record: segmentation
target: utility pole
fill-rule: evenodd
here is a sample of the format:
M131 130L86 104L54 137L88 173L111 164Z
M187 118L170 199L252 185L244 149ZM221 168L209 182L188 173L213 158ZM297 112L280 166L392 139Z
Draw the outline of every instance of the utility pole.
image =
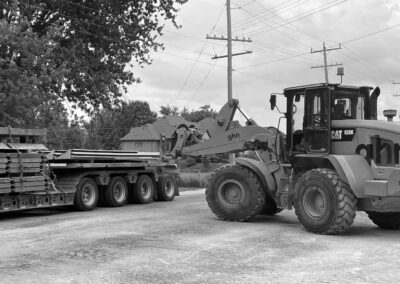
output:
M239 39L238 37L232 38L231 17L231 0L226 0L227 16L227 37L222 36L218 37L216 35L212 36L206 35L206 39L218 40L222 40L227 41L228 54L220 56L215 55L212 59L227 58L227 71L228 97L228 101L232 99L232 75L233 71L232 62L232 57L247 54L252 53L252 51L247 51L239 53L233 54L232 49L232 41L249 42L253 41L249 38L243 38ZM230 163L233 163L234 158L234 154L230 154L229 159Z
M328 85L329 82L328 71L328 67L340 66L344 65L342 63L328 64L327 61L327 52L330 51L341 49L341 45L339 43L339 46L334 48L331 48L327 49L324 41L323 43L323 49L321 50L312 50L311 48L311 53L318 53L323 52L324 58L324 64L322 65L316 65L311 67L311 69L318 68L324 68L325 70L325 80Z
M228 40L227 44L228 52L228 68L227 72L228 86L228 101L232 99L232 91L233 93L232 86L232 79L233 73L232 75L233 70L232 65L232 39L231 18L231 5L230 0L227 0L226 6L227 8L227 32Z

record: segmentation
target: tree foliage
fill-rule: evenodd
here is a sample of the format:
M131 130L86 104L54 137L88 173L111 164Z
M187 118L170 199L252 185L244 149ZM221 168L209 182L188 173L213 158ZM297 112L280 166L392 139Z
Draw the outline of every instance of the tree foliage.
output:
M149 55L152 50L156 50L163 46L156 40L162 33L164 23L171 20L174 24L178 6L185 1L173 0L114 0L2 0L0 4L0 81L1 123L16 126L26 126L26 123L34 121L38 106L44 101L67 100L87 110L117 104L127 85L140 81L133 74L132 58L140 67L151 62Z
M157 114L151 111L148 103L141 101L131 101L127 103L123 101L120 106L107 109L103 109L96 114L85 127L88 134L87 141L85 147L93 149L119 149L120 139L129 132L130 128L141 126L145 124L154 122L157 118Z
M205 105L201 106L198 110L193 110L189 111L189 109L185 107L182 111L179 111L179 108L176 106L166 105L168 106L161 106L160 109L159 113L162 115L180 115L187 120L193 122L198 122L206 118L211 117L209 118L214 118L217 116L217 112L213 109L212 109L210 105Z
M47 91L48 85L52 84L61 87L64 77L67 71L63 63L58 66L53 62L51 53L55 50L57 43L52 39L58 32L55 28L43 37L39 37L32 30L26 20L22 20L18 22L8 22L0 19L0 124L4 126L9 125L16 127L34 127L39 125L42 118L41 110L45 109L49 111L49 106L54 105L55 109L62 107L59 103L56 95Z
M159 113L164 116L173 115L178 115L180 114L179 109L177 106L166 105L168 106L161 106L160 109Z

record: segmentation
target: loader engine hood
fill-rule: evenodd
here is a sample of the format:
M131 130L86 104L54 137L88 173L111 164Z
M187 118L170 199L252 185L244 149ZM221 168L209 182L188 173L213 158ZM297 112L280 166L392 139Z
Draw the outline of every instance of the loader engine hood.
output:
M393 166L400 163L400 123L375 120L333 120L331 130L332 153L337 154L343 153L350 154L359 154L369 159L374 160L377 165Z

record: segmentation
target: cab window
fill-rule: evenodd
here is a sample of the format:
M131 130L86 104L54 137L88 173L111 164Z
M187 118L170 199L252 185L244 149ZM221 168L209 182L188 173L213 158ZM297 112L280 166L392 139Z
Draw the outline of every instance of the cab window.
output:
M355 119L364 119L365 115L364 114L365 105L364 98L359 92L337 92L334 96L332 104L332 117L331 115L332 120Z

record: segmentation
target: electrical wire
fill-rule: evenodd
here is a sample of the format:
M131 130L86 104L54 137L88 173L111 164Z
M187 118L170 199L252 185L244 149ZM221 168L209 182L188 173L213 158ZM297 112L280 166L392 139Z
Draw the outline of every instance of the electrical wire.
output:
M377 34L379 34L386 31L393 29L397 27L400 27L400 24L396 24L379 30L374 32L370 33L360 36L357 37L346 41L342 42L342 44L346 44L354 42L365 38L373 36Z
M318 40L327 42L331 42L335 44L339 44L338 43L328 39L319 37L320 36L316 36L300 28L292 23L290 23L285 27L287 28L291 27L290 29L293 31L300 33L301 33L310 37ZM282 16L275 12L271 12L275 15L274 16L278 17L281 21L286 22L286 21ZM255 3L260 7L264 9L268 9L263 5L259 2L260 1L255 0ZM305 1L307 2L309 0ZM276 23L275 21L274 23Z
M313 15L328 9L334 7L347 1L348 0L343 0L337 1L339 0L334 0L315 9L313 9L298 16L293 17L287 20L284 23L276 25L268 29L261 29L250 32L247 36L253 36L262 32L266 32L277 29L281 27L283 27L297 21Z
M232 29L232 31L234 31L242 27L249 25L255 21L257 21L253 18L251 17L233 23L231 27ZM268 10L274 10L278 11L284 8L286 7L281 8L283 7L280 6L288 5L289 6L295 4L293 3L290 4L290 2L297 1L298 3L298 0L290 0L290 1L278 5ZM262 13L258 14L258 16L267 16L269 15L269 11L265 11ZM222 28L226 30L227 27L226 26ZM221 31L219 30L218 30L219 32Z
M206 46L207 46L208 42L206 41L202 47L196 59L184 81L182 86L175 101L176 102L178 101L191 76L200 58L203 53ZM219 21L221 17L225 7L225 4L219 15L211 31L211 34L215 29L215 28Z
M254 67L268 64L278 62L283 61L294 58L304 56L309 54L309 52L305 52L307 53L303 53L290 56L268 61L255 64L242 67L235 69L237 70L241 70L250 68Z
M278 9L273 7L274 8L267 8L263 7L264 11L258 14L254 14L254 15L250 17L248 21L244 20L244 23L233 28L233 32L234 31L240 28L245 29L249 27L254 27L254 23L258 21L258 18L264 18L270 20L276 16L278 12L283 13L293 9L311 0L301 0L296 3L292 3L289 5L283 8ZM258 2L255 3L259 4Z

